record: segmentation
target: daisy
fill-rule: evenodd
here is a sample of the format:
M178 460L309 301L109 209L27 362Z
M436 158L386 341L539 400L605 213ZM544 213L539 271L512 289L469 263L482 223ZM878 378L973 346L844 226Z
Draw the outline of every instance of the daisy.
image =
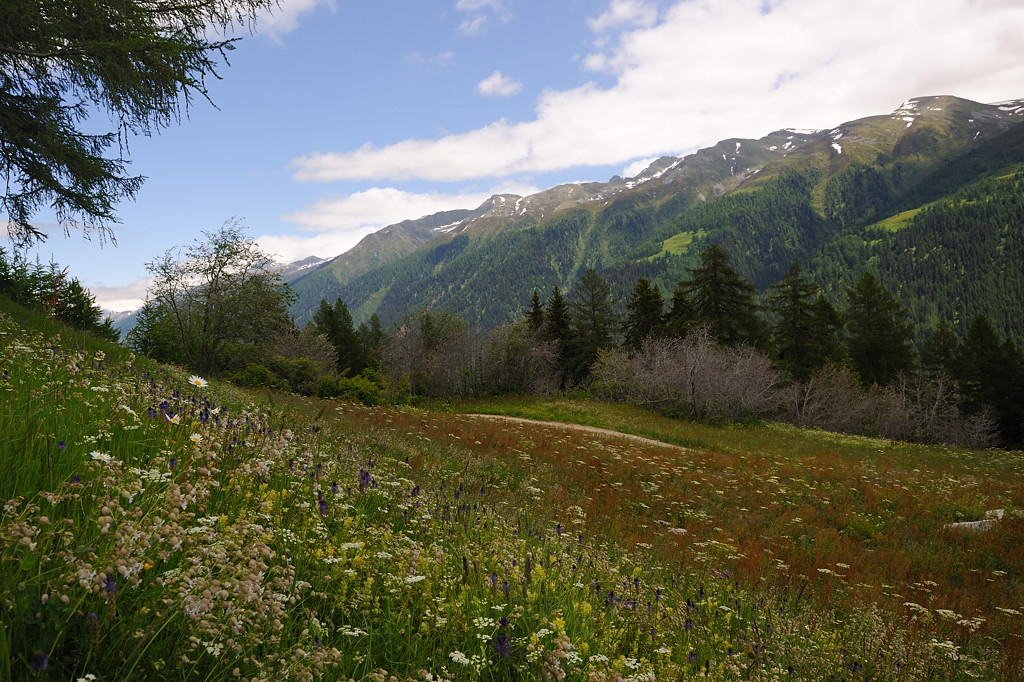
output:
M197 387L202 388L207 386L208 382L204 379L196 375L191 375L188 380L189 383Z
M178 415L172 415L174 416L167 414L169 415L165 415L168 421L174 424L178 424L180 421L180 416Z
M201 443L202 437L200 434L196 433L192 433L190 437L191 441L197 446Z
M112 459L112 458L109 454L97 451L93 451L89 454L94 460L101 461L105 463L109 463Z

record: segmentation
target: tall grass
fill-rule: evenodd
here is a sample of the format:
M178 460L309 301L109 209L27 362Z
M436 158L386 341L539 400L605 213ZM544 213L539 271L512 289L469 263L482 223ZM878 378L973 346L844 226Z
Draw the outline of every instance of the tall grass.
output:
M0 680L567 679L1011 679L1018 674L1010 631L1019 626L1018 557L993 545L1020 537L1014 521L984 535L939 534L936 543L961 543L962 561L994 606L983 616L970 604L949 618L926 576L937 568L932 549L907 547L906 565L920 567L892 578L891 598L880 585L858 586L888 571L866 555L845 567L847 524L836 509L861 509L863 533L888 537L905 519L915 542L935 524L903 516L911 494L886 495L881 488L937 486L914 510L933 513L932 496L949 504L948 518L976 513L1019 492L1013 455L999 454L1001 481L960 488L973 464L967 455L951 454L946 472L924 467L914 477L894 465L866 462L859 493L846 470L857 456L822 440L809 457L742 446L682 450L533 426L494 423L435 411L372 409L241 393L222 385L199 386L177 369L147 365L129 354L6 314L0 316L0 426L3 430L3 510L0 516ZM798 437L789 431L777 433L780 444ZM903 583L912 576L927 593Z

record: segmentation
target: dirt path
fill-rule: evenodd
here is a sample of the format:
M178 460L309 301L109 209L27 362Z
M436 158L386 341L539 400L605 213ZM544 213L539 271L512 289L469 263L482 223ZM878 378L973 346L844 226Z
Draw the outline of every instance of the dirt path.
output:
M649 445L671 448L680 451L685 451L684 447L644 437L603 428L565 422L539 420L499 415L477 414L465 414L466 417L530 424L580 431L625 439Z

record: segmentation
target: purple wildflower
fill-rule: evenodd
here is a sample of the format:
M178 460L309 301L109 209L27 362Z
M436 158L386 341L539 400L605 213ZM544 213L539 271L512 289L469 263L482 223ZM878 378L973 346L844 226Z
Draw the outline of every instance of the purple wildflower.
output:
M63 440L59 440L57 444L57 449L61 451L65 450L66 448L66 442Z
M508 659L511 654L510 642L507 633L501 632L492 639L491 643L497 654L503 658Z
M35 671L40 672L47 669L49 660L49 655L41 651L37 651L33 654L30 665Z

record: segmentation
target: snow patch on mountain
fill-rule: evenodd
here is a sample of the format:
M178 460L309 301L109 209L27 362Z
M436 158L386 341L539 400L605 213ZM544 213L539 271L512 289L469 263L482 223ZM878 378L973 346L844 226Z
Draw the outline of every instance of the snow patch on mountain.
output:
M437 233L443 233L448 232L454 229L460 225L463 221L458 221L433 228L433 231Z

